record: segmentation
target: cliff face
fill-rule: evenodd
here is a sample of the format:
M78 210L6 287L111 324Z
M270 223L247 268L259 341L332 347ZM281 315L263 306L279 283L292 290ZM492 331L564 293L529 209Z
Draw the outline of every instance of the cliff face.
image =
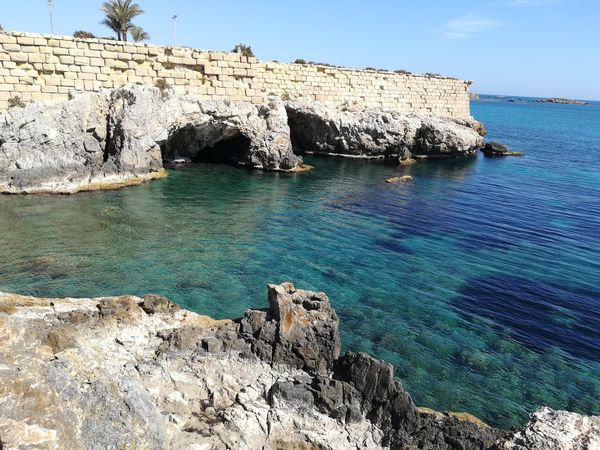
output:
M485 449L497 444L501 448L587 448L578 444L600 442L600 419L571 415L566 422L561 412L535 416L529 428L509 436L466 414L439 413L415 407L409 395L394 378L392 366L364 354L349 353L339 358L338 319L325 294L298 290L288 283L269 286L269 310L247 312L243 319L217 321L179 308L163 297L148 295L142 299L130 296L93 299L49 299L0 294L0 435L4 448L155 448L320 448L329 449L368 448ZM548 431L548 421L557 419L565 425Z
M267 105L255 106L249 103L203 102L188 96L176 96L171 92L143 86L131 86L111 91L78 94L72 99L60 104L35 104L25 108L14 108L0 117L0 193L68 193L134 184L163 176L163 158L182 156L194 158L204 155L214 158L215 148L219 159L260 169L277 170L292 170L302 161L292 153L286 114L282 101L274 100Z
M333 107L309 101L294 101L286 104L294 145L301 150L325 154L363 158L440 158L463 156L473 156L478 148L483 145L483 139L479 133L481 125L474 120L464 119L456 121L422 114L410 114L373 109L366 109L355 104L350 104Z
M0 193L70 193L132 185L164 176L163 160L184 157L192 161L226 162L264 170L297 171L303 160L292 150L292 136L299 149L352 157L383 157L400 159L472 156L483 143L480 124L470 119L447 119L366 109L334 108L310 101L285 103L275 96L262 106L244 102L201 101L194 97L143 86L128 86L110 91L76 94L71 100L58 104L34 104L26 108L15 108L0 116Z

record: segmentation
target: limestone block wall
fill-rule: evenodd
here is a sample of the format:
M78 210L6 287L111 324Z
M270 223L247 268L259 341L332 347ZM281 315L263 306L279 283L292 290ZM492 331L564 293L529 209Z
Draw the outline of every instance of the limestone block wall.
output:
M441 116L459 118L469 116L468 81L408 74L350 69L316 65L287 64L263 62L234 53L218 52L187 48L128 43L98 39L76 39L71 37L9 32L0 32L0 112L7 110L11 99L17 96L25 103L36 101L61 101L67 99L70 91L96 91L106 88L114 88L129 83L141 83L153 85L159 80L165 80L177 93L190 93L202 99L224 99L262 103L272 94L291 99L302 96L333 105L348 102L358 102L368 107L381 107L388 110L425 113Z

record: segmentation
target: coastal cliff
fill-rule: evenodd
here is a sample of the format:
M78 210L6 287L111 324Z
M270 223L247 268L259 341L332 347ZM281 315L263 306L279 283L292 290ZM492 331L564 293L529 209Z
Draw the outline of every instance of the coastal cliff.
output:
M395 378L391 365L361 353L350 352L340 357L339 321L325 294L305 291L288 283L268 286L268 310L250 310L239 320L216 320L181 309L164 297L148 295L143 298L128 296L92 299L47 299L0 293L0 440L4 449L61 448L149 448L226 448L245 449L264 448L331 449L362 448L427 449L581 449L600 444L600 418L541 409L524 429L509 432L493 428L465 413L441 413L417 407Z
M13 108L0 117L0 193L56 193L63 194L133 185L165 176L163 161L182 157L192 161L223 162L264 170L291 171L301 170L302 158L293 152L308 150L342 156L370 158L381 157L399 159L473 156L477 148L483 145L481 124L471 119L454 119L372 110L328 107L312 101L284 103L280 98L274 97L264 104L256 105L246 102L202 101L190 95L178 95L169 89L134 85L97 93L79 93L63 103L37 103L24 108Z

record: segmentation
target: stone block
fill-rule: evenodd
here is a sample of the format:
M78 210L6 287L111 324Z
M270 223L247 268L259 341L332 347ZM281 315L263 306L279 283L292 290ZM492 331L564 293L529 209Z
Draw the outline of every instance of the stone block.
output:
M17 38L16 39L18 44L27 45L34 45L34 38L25 36L17 36Z
M28 60L28 55L24 53L15 53L11 55L11 60L17 63L26 63Z
M100 73L100 69L99 67L89 66L83 66L81 69L82 73L95 74L96 74Z
M65 40L61 40L60 45L61 48L68 49L72 49L77 47L76 43L72 41Z
M69 49L59 47L55 47L53 50L53 54L59 56L61 56L68 55L69 51Z
M17 42L17 41L16 37L7 34L1 33L0 34L0 44L13 44Z
M73 56L63 55L59 57L59 59L61 64L67 64L65 65L73 64L75 63L75 59Z
M8 52L20 52L21 50L21 46L15 43L6 43L2 44L2 49Z
M46 59L45 55L39 54L29 54L28 57L28 62L31 63L43 63L47 60Z
M90 59L86 57L81 56L77 56L76 58L75 56L74 63L77 65L84 66L88 66L90 63Z

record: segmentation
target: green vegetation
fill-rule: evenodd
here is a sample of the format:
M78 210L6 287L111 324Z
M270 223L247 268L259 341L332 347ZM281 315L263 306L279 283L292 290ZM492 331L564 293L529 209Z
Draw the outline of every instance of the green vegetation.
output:
M127 41L128 34L135 26L131 21L136 17L144 13L144 12L137 3L132 3L132 0L113 0L109 1L105 1L102 6L102 9L105 14L105 18L101 23L103 24L112 30L117 34L117 40L122 41Z
M150 39L150 35L146 32L140 27L136 26L135 26L130 29L130 33L134 41L135 42L139 42Z
M307 64L307 62L303 59L297 59L292 63L297 64Z
M73 37L81 39L92 39L96 38L96 36L90 32L89 32L82 30L78 30L73 33Z
M23 101L19 95L9 98L8 103L9 108L12 108L17 107L22 108L26 107L26 105Z
M403 74L408 75L412 74L411 72L403 69L397 69L399 70L395 70L394 73L399 74Z
M253 57L255 56L251 48L251 46L243 44L240 43L233 48L232 52L236 53L240 53L243 55L241 56L249 57Z
M155 85L155 86L163 92L166 90L170 88L170 86L168 82L164 79L161 78L161 79L156 80Z

